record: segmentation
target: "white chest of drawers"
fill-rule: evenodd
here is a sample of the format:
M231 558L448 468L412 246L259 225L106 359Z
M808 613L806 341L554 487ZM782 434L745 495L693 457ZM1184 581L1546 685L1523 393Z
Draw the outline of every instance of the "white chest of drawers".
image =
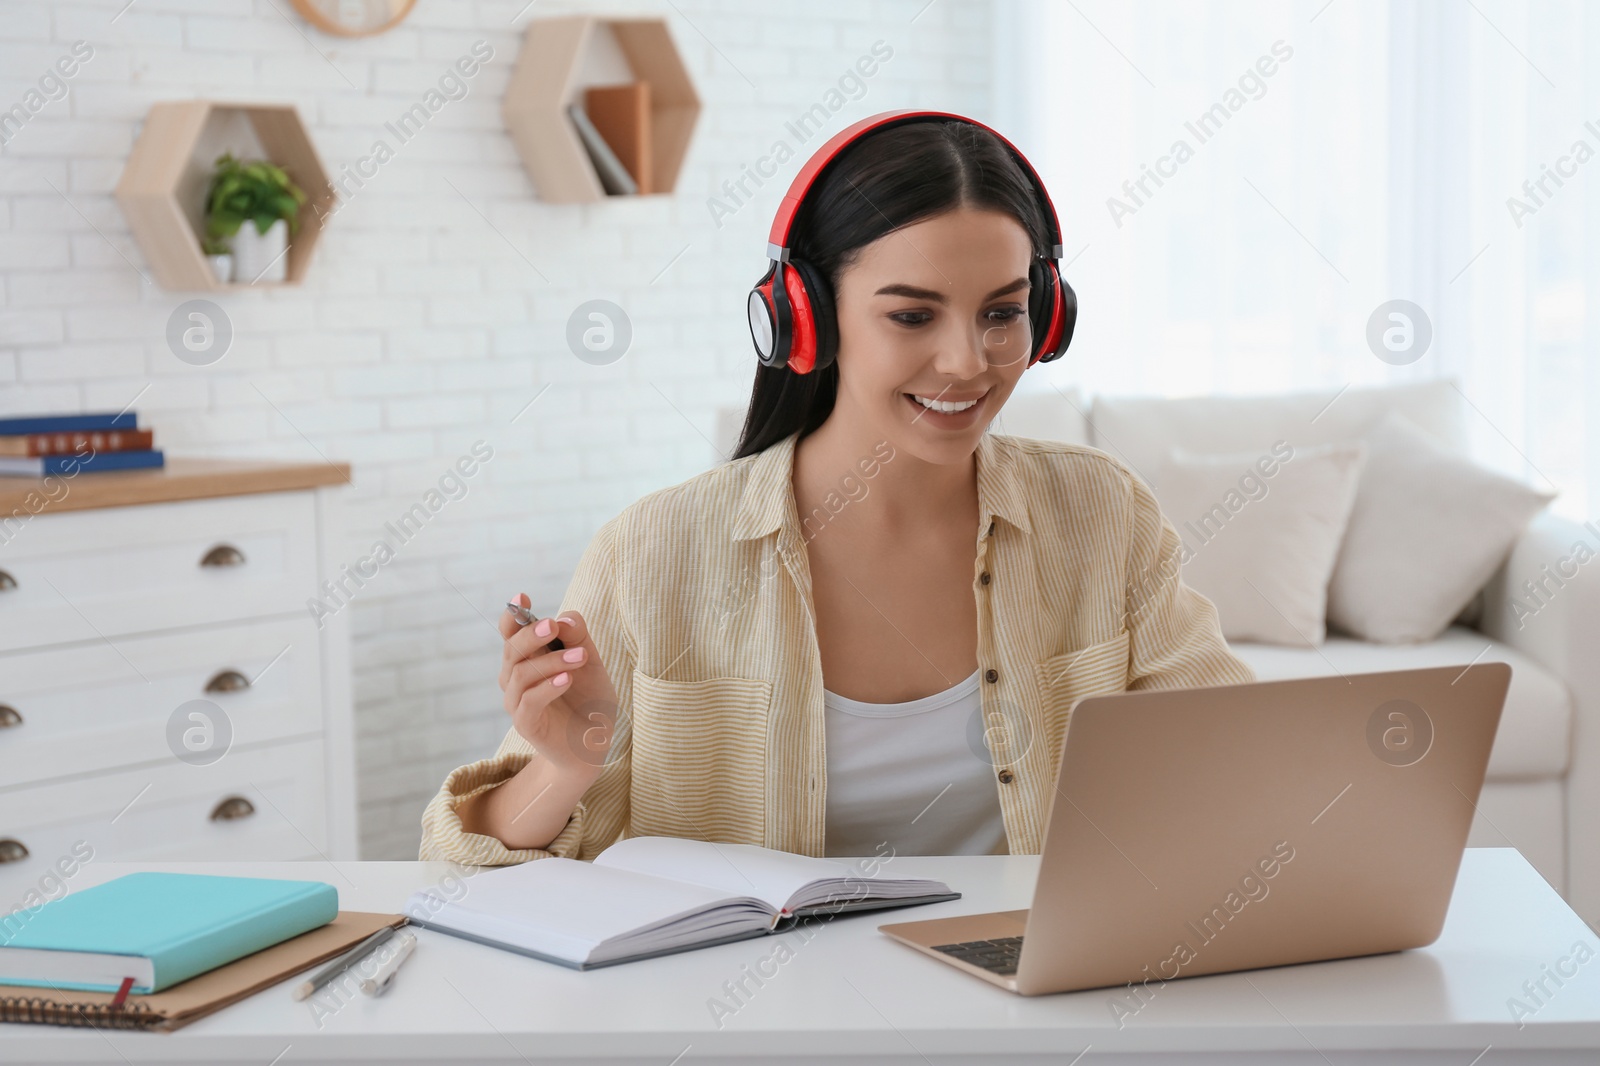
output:
M0 915L21 904L31 890L44 897L89 854L89 861L354 859L357 836L347 614L314 618L306 603L335 570L328 553L329 513L348 466L172 459L163 470L79 475L55 486L52 503L37 480L0 479Z

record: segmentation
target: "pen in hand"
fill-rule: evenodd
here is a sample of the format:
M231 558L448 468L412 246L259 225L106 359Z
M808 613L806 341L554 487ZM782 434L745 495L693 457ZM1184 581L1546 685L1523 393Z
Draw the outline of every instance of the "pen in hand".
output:
M513 600L506 603L507 608L519 625L525 626L534 622L534 617L531 612L531 608L521 606L518 602ZM559 637L553 637L549 642L548 647L552 650L562 650L566 647Z

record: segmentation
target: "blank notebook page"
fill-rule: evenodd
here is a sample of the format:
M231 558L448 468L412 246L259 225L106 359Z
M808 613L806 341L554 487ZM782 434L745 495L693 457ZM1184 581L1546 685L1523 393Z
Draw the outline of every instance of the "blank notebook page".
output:
M619 840L595 858L593 865L635 870L710 885L727 894L751 896L768 902L774 910L782 910L798 889L815 880L849 878L856 873L849 865L826 859L774 851L753 845L709 842L682 838L643 836Z

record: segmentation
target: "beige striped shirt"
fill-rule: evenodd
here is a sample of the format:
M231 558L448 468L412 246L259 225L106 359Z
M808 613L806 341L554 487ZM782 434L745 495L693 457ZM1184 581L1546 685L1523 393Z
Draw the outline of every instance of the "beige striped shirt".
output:
M580 560L559 611L580 610L621 700L608 761L548 849L508 849L491 836L464 833L456 805L522 770L534 749L512 728L492 757L454 769L423 813L420 858L497 866L551 856L590 859L622 836L656 834L755 844L805 855L825 855L824 682L815 631L806 541L826 513L799 519L791 486L797 433L767 448L643 497L601 526ZM978 445L976 471L980 513L972 582L977 604L983 723L977 750L992 760L1010 853L1038 853L1071 705L1087 694L1242 683L1257 680L1251 668L1227 648L1213 603L1179 579L1180 538L1146 484L1122 461L1093 447L986 433Z

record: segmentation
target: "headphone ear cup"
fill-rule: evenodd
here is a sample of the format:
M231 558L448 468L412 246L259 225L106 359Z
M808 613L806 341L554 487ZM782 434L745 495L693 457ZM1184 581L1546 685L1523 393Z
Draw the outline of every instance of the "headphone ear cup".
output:
M821 272L805 260L791 258L790 265L803 281L809 307L815 358L811 370L822 370L833 364L838 349L838 330L831 288Z
M785 366L795 374L807 374L813 369L816 352L816 340L811 295L806 287L804 277L791 263L779 263L777 268L790 312L787 355Z
M1030 269L1030 282L1034 282L1030 294L1030 315L1034 333L1034 351L1030 366L1035 362L1048 362L1060 357L1069 345L1075 325L1077 302L1075 293L1060 275L1056 261L1039 259ZM1034 299L1036 293L1038 297L1037 304Z
M1058 275L1057 279L1061 295L1062 322L1060 335L1054 346L1054 351L1046 357L1053 360L1063 355L1069 346L1074 334L1078 305L1076 294L1068 282Z
M759 360L764 366L781 369L786 365L791 335L791 315L787 294L778 279L778 263L773 263L762 278L752 289L747 299L747 317L753 345Z
M1043 259L1035 258L1030 265L1029 274L1030 285L1028 307L1031 335L1031 349L1029 367L1040 360L1053 318L1056 294L1053 281Z

